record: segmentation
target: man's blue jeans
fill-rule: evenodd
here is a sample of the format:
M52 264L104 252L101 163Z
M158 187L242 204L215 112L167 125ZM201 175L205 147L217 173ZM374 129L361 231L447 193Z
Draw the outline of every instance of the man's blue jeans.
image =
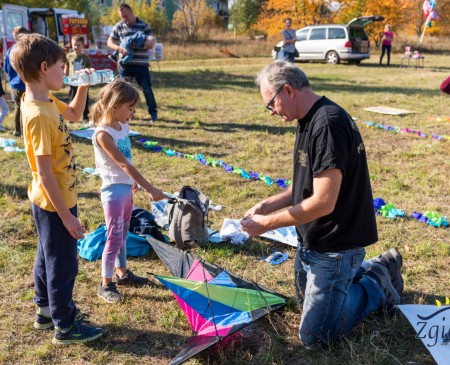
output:
M125 67L118 67L119 73L121 77L133 77L140 87L141 87L145 97L148 108L149 115L157 112L157 106L154 95L152 90L149 70L147 66L126 65Z
M337 339L349 331L360 321L383 304L385 300L382 288L373 280L363 276L360 280L355 282L355 276L359 273L360 267L365 255L365 248L358 248L335 253L318 253L310 249L304 248L299 242L294 266L297 300L303 307L299 331L299 338L306 347L313 347L326 345L330 342Z

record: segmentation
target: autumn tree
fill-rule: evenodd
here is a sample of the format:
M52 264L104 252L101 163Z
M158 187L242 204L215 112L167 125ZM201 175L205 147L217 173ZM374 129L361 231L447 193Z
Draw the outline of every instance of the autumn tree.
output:
M217 16L213 9L212 9L207 5L205 0L178 0L178 10L174 13L174 18L172 22L172 26L180 31L182 36L189 41L194 41L198 39L200 29L203 27L208 26L215 22L214 20Z
M265 32L270 36L278 35L284 27L284 19L290 17L293 21L293 28L296 29L309 25L320 24L325 24L334 22L336 17L340 12L342 7L349 0L345 0L338 3L334 1L324 0L267 0L257 21L253 28Z

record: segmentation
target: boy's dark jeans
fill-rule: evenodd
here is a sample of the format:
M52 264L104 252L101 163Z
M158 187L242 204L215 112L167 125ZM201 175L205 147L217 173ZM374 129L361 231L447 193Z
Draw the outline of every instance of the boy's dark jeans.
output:
M38 234L38 248L34 268L34 282L35 294L34 301L38 307L44 307L49 306L51 315L53 322L58 328L63 329L70 327L74 323L76 307L73 301L72 297L75 279L78 272L77 247L77 241L72 237L64 226L62 221L57 213L44 210L34 204L32 204L32 210ZM77 205L69 210L73 215L77 217Z

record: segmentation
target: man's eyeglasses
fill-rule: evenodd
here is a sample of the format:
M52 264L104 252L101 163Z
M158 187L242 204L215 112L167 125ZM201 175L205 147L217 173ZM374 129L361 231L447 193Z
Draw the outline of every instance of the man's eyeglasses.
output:
M282 90L284 87L284 85L282 85L275 94L265 107L267 109L272 112L274 112L274 110L271 106L273 103L275 99Z

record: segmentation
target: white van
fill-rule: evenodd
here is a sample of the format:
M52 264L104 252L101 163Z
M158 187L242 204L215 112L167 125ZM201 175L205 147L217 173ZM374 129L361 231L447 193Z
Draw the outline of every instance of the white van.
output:
M32 31L46 36L61 44L64 42L62 21L62 15L69 15L73 17L85 18L83 14L76 10L52 8L27 8L22 6L7 4L3 4L0 19L0 34L3 41L3 51L5 54L7 50L14 42L12 35L12 29L17 26L24 26Z
M337 64L341 61L346 61L359 64L361 60L370 58L370 44L369 37L363 28L374 21L381 21L385 19L380 16L362 16L353 19L346 25L341 25L333 24L309 26L296 31L297 39L295 46L300 56L295 59L301 61L325 61L331 64ZM280 58L279 50L281 49L282 41L276 45L272 51L272 57L275 59Z

